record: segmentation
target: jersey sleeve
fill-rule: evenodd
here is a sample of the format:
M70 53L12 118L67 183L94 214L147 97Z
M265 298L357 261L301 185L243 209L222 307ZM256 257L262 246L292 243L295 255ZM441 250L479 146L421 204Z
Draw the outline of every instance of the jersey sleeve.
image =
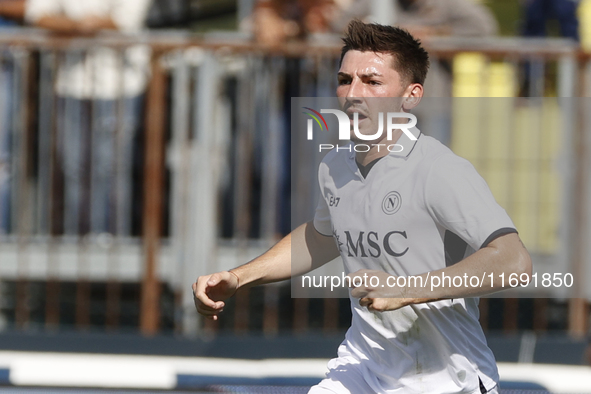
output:
M517 232L512 221L506 212L495 200L486 182L468 161L457 156L450 154L439 158L434 162L427 177L427 181L425 189L425 201L432 217L443 227L459 236L475 250L482 248L496 238L504 234Z
M327 236L332 236L332 227L329 210L325 198L321 195L315 212L314 219L314 226L316 230L321 234Z
M319 182L321 192L319 197L319 201L315 213L313 223L316 230L321 234L327 236L332 236L332 223L330 217L330 211L323 192L324 188L322 172L323 167L324 163L321 163L318 174Z

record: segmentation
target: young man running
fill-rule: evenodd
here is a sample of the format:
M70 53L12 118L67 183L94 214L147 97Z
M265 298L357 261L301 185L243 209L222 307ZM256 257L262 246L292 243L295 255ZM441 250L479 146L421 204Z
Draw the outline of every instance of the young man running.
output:
M334 150L327 154L319 168L321 198L313 221L300 226L263 255L235 269L200 277L193 286L196 306L200 313L215 320L223 309L225 300L233 295L238 287L270 283L308 272L341 255L347 272L354 276L375 276L384 284L404 276L433 283L432 278L464 278L462 285L450 280L432 288L408 284L401 287L368 286L367 281L351 290L352 324L338 350L338 357L330 361L328 376L309 393L493 393L497 391L498 374L493 354L488 347L478 320L478 296L503 289L501 282L491 279L483 284L467 283L466 278L496 278L513 274L526 284L531 273L531 260L506 212L496 203L486 183L469 163L432 138L422 135L418 129L395 130L389 139L385 132L371 141L365 140L378 129L379 112L408 112L420 102L429 62L427 53L411 35L398 28L352 21L346 33L339 72L337 94L343 111L353 120L357 112L359 134L366 136L363 141L352 132L351 143L362 142L373 147L366 152ZM396 143L398 148L391 151L379 146ZM329 204L336 197L340 198L338 204Z

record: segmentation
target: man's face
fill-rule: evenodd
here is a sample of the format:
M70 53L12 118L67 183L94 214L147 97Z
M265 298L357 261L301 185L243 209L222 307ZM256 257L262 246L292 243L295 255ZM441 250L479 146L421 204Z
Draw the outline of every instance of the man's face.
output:
M345 55L338 73L338 81L337 94L342 110L348 114L351 120L351 127L353 127L353 114L358 113L358 124L360 133L366 135L374 135L379 127L379 120L378 113L397 112L402 112L402 97L408 97L413 94L413 87L418 84L405 85L400 74L393 68L394 60L393 55L383 53L365 52L350 50ZM384 132L386 128L386 120L383 119ZM373 140L377 142L384 137L380 137ZM352 132L352 140L356 139Z

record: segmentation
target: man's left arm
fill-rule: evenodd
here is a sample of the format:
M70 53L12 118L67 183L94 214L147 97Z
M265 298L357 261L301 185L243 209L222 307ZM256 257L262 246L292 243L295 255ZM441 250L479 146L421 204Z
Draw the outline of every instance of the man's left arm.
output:
M531 275L532 265L530 256L520 239L513 223L505 211L496 201L485 181L468 161L452 154L442 154L432 162L427 172L422 174L424 178L424 200L425 208L439 227L451 232L477 252L453 264L443 261L439 262L440 269L413 276L411 280L397 280L396 286L390 286L386 281L390 275L383 272L373 274L384 277L377 289L357 288L353 290L353 296L360 298L385 298L380 301L363 300L362 305L371 303L374 309L388 308L393 309L410 304L421 303L443 299L474 297L488 294L502 290L510 285L527 284ZM411 260L404 264L412 264Z
M420 275L413 276L413 280L405 280L407 286L401 287L390 286L380 287L386 283L401 283L395 281L395 276L388 281L389 274L377 271L366 270L356 272L351 276L376 276L380 278L380 285L375 288L361 286L352 289L352 295L360 299L360 304L376 311L395 310L407 305L423 303L446 299L476 297L493 293L515 286L515 281L509 282L509 278L516 278L520 285L527 285L532 273L532 264L530 256L516 232L497 237L484 247L456 264L445 268ZM453 283L460 284L459 280L454 282L453 278L461 278L461 285L457 286ZM469 279L478 277L478 281Z

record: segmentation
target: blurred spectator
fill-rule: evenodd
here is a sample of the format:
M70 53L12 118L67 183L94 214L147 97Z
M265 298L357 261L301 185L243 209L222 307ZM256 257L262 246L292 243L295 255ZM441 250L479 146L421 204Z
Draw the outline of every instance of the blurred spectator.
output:
M579 4L580 0L523 0L524 14L523 36L528 37L546 37L548 33L547 25L550 20L555 20L558 22L561 36L579 41L579 21L577 17L577 8ZM537 82L543 80L544 76L544 69L538 65L537 67L531 62L526 62L520 70L522 77L520 78L519 97L527 97L544 96L543 85Z
M304 38L308 34L330 32L330 23L336 8L334 0L260 0L256 3L253 15L252 22L254 35L257 41L268 45L276 45L290 39Z
M120 51L103 47L93 47L80 50L69 50L60 62L57 79L58 111L58 159L63 167L65 179L64 201L65 205L64 222L64 233L72 235L77 234L111 232L129 236L131 225L131 177L134 133L140 124L142 99L149 73L150 51L148 47L135 45ZM56 34L66 36L94 36L102 30L115 30L127 33L137 33L144 27L151 0L26 0L26 20L38 27L45 28ZM115 195L119 197L115 208L112 201ZM116 171L114 161L118 162Z
M491 12L486 7L471 0L399 0L399 25L408 29L414 35L419 38L425 38L431 36L454 36L477 37L496 35L498 30L497 22Z
M260 42L275 45L291 38L303 38L308 34L328 32L342 32L352 18L365 19L370 16L371 0L259 0L256 4L252 21L255 37ZM432 36L452 35L457 36L487 36L496 34L498 29L497 23L492 14L486 7L471 0L382 0L395 2L397 9L397 25L406 28L415 36L422 39Z
M561 36L574 39L579 42L579 22L577 16L577 8L579 4L580 0L524 0L524 18L523 35L527 37L545 37L547 34L547 21L554 19L559 23Z
M10 231L10 214L11 210L10 201L10 196L11 190L10 186L11 178L10 163L11 157L10 153L12 124L11 107L14 98L13 83L13 63L11 59L11 54L7 49L0 51L0 165L0 234L4 234ZM6 27L15 26L17 21L22 21L24 17L24 8L25 0L0 0L0 28Z
M493 15L486 7L471 0L383 0L387 1L395 1L398 12L396 24L408 30L417 38L423 39L433 36L463 36L474 37L495 35L499 27ZM342 31L351 19L355 18L366 19L370 14L371 0L355 0L350 6L344 9L339 17L334 20L332 25L335 30Z

